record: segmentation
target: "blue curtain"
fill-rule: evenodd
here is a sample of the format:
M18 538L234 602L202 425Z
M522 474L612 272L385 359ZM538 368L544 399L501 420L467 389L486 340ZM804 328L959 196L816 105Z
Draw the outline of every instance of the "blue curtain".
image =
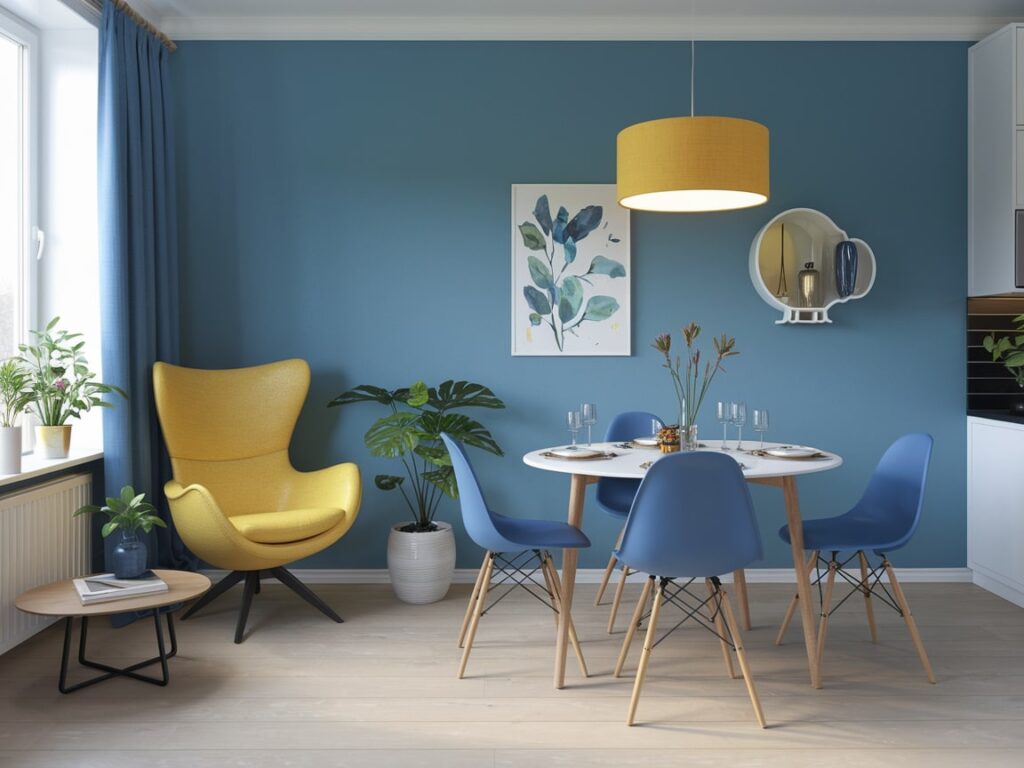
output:
M155 36L140 27L109 0L104 0L99 40L99 108L98 121L100 278L103 378L127 389L130 399L104 411L104 468L107 496L114 495L127 483L150 496L169 525L167 530L156 528L149 542L150 566L196 569L198 562L175 533L162 488L171 475L154 408L151 373L154 361L179 362L179 288L169 52ZM105 541L107 557L115 541Z

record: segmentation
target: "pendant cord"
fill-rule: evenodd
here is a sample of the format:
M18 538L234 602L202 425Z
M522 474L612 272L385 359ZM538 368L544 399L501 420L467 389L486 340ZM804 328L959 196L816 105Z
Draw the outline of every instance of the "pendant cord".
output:
M691 94L690 105L691 109L690 116L694 118L695 110L695 19L695 0L691 0L690 27L691 25Z

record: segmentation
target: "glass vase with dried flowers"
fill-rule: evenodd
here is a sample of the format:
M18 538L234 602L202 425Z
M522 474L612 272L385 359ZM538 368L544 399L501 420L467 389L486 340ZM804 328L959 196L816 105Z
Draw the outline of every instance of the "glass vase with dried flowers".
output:
M701 332L701 326L693 322L680 329L686 345L686 364L684 370L681 355L672 356L672 336L667 333L658 335L651 345L665 357L662 366L669 371L678 404L680 441L684 449L692 450L698 447L697 418L703 401L711 383L717 373L724 370L723 360L738 354L735 339L724 334L713 338L715 357L702 361L702 353L696 342Z

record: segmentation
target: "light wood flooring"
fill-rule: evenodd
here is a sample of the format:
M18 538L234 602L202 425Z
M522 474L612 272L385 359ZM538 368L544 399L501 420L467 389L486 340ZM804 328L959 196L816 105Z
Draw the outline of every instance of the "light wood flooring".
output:
M238 590L187 622L178 622L180 647L167 689L119 679L62 697L55 688L62 629L58 624L0 658L0 766L63 768L333 766L404 768L468 768L748 766L930 766L1024 766L1024 611L969 584L910 584L905 587L939 681L928 685L899 616L877 607L880 643L870 644L861 601L851 599L832 622L824 665L824 690L811 690L798 626L791 627L787 645L772 644L792 588L779 585L750 585L754 629L744 639L770 728L757 729L742 681L725 677L718 640L701 630L685 627L655 649L634 728L623 725L633 678L611 678L624 627L640 586L631 583L616 635L606 635L607 607L594 608L595 585L578 585L574 616L592 676L583 681L570 654L566 690L552 688L554 624L546 609L527 595L509 598L482 620L465 680L455 679L459 654L455 642L470 586L458 584L440 604L413 607L396 602L387 586L320 586L317 590L347 621L336 626L280 586L265 586L250 615L249 637L241 647L231 643ZM92 656L119 665L154 653L151 621L114 631L98 620L89 632ZM627 672L634 670L640 643L635 642Z

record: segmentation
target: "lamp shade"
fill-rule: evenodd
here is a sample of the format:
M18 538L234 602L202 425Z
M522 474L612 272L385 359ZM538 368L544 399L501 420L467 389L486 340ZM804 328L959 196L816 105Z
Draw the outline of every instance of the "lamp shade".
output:
M660 119L634 124L621 131L617 138L617 194L620 205L631 209L666 212L688 212L729 210L761 205L769 199L769 131L764 125L749 120L716 116L692 116Z

